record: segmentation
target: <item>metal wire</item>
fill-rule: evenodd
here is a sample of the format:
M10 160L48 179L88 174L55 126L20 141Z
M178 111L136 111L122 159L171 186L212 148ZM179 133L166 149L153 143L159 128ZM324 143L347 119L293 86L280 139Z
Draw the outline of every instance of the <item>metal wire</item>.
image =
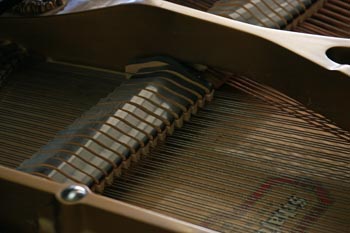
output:
M122 77L116 77L112 79L109 74L104 76L95 72L81 69L78 73L76 69L65 66L52 64L41 64L28 68L24 68L13 74L2 88L0 92L0 164L11 168L15 168L26 159L29 159L41 146L54 137L57 132L63 129L71 123L85 111L98 102L98 100L105 96L121 83Z
M213 102L209 105L181 129L176 131L165 143L154 150L149 157L135 165L106 189L103 195L130 203L223 232L255 232L262 228L262 222L267 222L292 194L307 200L307 207L299 211L295 218L288 219L280 229L284 232L301 232L303 228L311 232L343 232L350 227L347 213L350 209L348 203L349 199L347 194L350 190L348 165L349 167L350 143L328 131L272 105L239 91L217 91ZM252 202L253 196L260 193L262 195L249 207L247 203ZM275 179L287 180L288 182L271 185ZM317 192L322 194L329 202L321 202ZM292 105L293 100L284 100L284 107ZM264 193L260 187L268 187ZM321 117L316 114L310 118Z

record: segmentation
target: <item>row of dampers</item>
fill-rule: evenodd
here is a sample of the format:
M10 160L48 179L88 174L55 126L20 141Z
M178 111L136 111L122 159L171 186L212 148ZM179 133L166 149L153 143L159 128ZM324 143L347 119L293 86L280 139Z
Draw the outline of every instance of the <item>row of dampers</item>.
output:
M68 0L4 0L0 1L0 15L5 12L8 13L13 13L21 15L38 15L54 10L59 7L64 5Z
M261 26L272 28L280 29L284 28L296 18L300 15L304 13L316 0L291 0L287 1L281 0L261 0L251 1L229 0L222 0L215 3L208 11L208 12L226 17L251 24Z
M206 82L173 67L171 68L154 70L150 72L146 69L144 73L135 74L127 81L117 88L108 96L84 114L66 129L59 132L57 136L30 159L22 163L18 169L62 183L80 183L89 186L93 191L102 192L105 186L111 184L115 176L119 176L123 168L129 168L131 161L138 161L141 156L149 153L150 149L155 147L160 141L164 141L167 135L171 135L176 127L181 127L184 121L188 121L193 114L208 101L212 98L212 90Z
M328 1L315 13L310 17L303 21L298 25L291 29L294 31L308 33L323 35L327 36L342 37L346 38L350 37L350 1L332 0L334 1Z
M238 0L200 1L192 1L172 0L173 2L226 17L232 19L260 26L279 29L284 29L301 32L339 37L350 37L350 19L349 2L342 0L331 0L327 1L319 0L305 0L301 1L291 0L286 1L278 0L246 0L242 1ZM297 23L292 21L305 13L309 14L304 19L300 19ZM309 11L311 6L318 4L312 11L317 10L315 13Z

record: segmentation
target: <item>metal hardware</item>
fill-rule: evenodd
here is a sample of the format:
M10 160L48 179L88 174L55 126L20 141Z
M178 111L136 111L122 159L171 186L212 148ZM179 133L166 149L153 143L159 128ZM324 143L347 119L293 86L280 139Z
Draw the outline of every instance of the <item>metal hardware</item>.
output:
M88 191L84 187L77 185L71 185L62 191L61 195L62 199L68 202L76 202L84 198L88 193Z

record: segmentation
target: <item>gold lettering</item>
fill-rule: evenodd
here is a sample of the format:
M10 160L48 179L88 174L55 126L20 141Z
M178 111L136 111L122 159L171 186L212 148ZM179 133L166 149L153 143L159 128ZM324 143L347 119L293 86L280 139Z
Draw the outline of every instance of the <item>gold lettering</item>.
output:
M305 199L299 198L295 196L291 196L286 204L282 205L280 209L276 210L270 218L266 221L261 222L262 228L257 231L259 233L279 233L281 232L280 228L285 222L288 218L297 216L296 215L296 213L299 208L303 208L307 203Z
M284 223L284 219L280 219L280 218L276 216L272 216L274 217L269 218L268 222L272 224L280 226Z
M288 203L283 205L283 209L284 209L291 212L295 212L297 208L298 207L289 203Z
M299 198L295 196L291 196L290 200L289 198L289 203L294 205L299 206L302 208L305 208L303 207L307 204L305 199Z
M288 209L284 209L282 208L277 211L279 214L285 215L287 218L291 217L295 217L296 213L294 211L292 212L288 211Z
M287 217L291 217L282 213L280 213L280 209L279 209L274 212L274 216L276 216L285 220L289 218Z

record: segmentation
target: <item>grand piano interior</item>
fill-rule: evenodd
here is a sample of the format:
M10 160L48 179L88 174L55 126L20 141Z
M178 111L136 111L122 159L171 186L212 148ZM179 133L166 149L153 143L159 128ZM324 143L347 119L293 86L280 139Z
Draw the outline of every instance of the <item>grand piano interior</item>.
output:
M348 232L350 228L350 28L350 2L346 0L190 0L101 0L97 1L71 0L0 0L0 232L260 232Z

